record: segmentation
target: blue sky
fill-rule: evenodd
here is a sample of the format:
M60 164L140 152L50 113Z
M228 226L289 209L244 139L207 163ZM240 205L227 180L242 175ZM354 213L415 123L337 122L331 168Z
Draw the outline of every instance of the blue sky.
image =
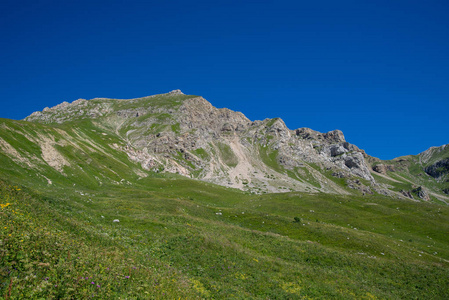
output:
M357 145L371 155L384 159L421 152L430 147L449 143L449 1L282 1L113 1L19 1L3 0L0 4L0 118L22 119L34 111L66 101L99 97L133 98L181 89L186 94L202 95L216 107L224 107L243 112L250 120L281 117L291 129L306 127L323 132L338 129L343 131L348 141Z

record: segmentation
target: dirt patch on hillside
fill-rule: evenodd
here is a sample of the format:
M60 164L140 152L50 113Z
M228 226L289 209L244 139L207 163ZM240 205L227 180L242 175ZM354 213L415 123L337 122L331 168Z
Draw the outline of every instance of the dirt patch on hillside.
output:
M250 181L251 179L251 175L255 169L250 162L248 156L242 148L242 146L237 137L230 141L229 145L231 149L236 156L238 160L237 166L229 171L229 176L233 183L233 187L241 189L243 188L243 183L239 180L244 179ZM236 177L238 180L237 182Z
M53 168L60 172L63 172L63 167L66 166L70 166L69 162L49 143L43 143L42 145L41 143L42 157L45 162Z
M27 158L22 156L16 149L3 139L0 136L0 147L3 152L15 162L19 164L24 164L32 168L36 166Z
M55 142L53 139L40 134L38 142L41 148L41 155L43 160L50 166L56 170L62 173L64 166L70 166L70 163L54 148Z

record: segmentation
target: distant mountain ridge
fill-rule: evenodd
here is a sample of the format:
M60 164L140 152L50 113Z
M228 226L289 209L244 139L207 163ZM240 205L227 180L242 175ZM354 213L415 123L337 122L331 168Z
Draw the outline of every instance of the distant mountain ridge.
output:
M319 192L341 194L379 194L416 200L448 202L449 146L434 147L416 156L407 156L384 162L371 156L347 141L340 130L321 133L308 128L289 129L280 118L251 121L241 113L225 108L217 109L202 97L183 94L179 89L165 94L126 100L99 98L90 100L80 99L71 103L65 102L41 112L36 112L25 118L25 122L5 120L1 121L0 150L5 158L23 168L37 171L51 182L55 172L61 177L70 178L74 168L83 170L82 174L99 184L107 179L119 183L123 180L132 183L132 176L145 176L156 173L176 173L193 178L254 193L299 191L314 193ZM107 166L100 164L104 156L113 163ZM17 143L17 133L24 137L23 143ZM115 169L114 164L127 165L127 170L121 168ZM86 158L79 163L80 156Z

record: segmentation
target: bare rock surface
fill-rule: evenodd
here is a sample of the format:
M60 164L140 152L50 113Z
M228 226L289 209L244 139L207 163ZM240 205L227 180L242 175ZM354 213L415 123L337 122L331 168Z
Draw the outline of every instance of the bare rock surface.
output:
M313 192L347 193L347 185L334 182L338 177L354 180L360 178L367 181L362 185L352 185L365 193L371 193L376 184L366 160L367 156L365 152L347 141L340 129L323 133L307 128L289 129L281 118L251 121L244 114L225 108L217 108L202 97L185 95L179 90L174 90L170 93L126 100L99 98L89 100L79 99L71 103L64 102L54 107L30 115L26 120L45 124L58 123L67 123L83 119L99 124L123 139L123 145L118 147L127 154L129 159L139 164L145 170L178 173L185 176L257 193L268 192L302 191ZM54 159L48 159L56 168L66 165L47 144L47 152L52 152Z
M428 192L424 187L420 186L414 189L413 188L413 192L417 194L419 198L425 201L431 201L430 196Z

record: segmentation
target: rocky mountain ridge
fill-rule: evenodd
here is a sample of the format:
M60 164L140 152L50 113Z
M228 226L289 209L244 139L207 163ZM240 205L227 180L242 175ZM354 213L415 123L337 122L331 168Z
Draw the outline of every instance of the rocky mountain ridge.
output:
M281 119L276 119L252 122L241 113L224 108L218 110L202 97L191 97L175 105L153 105L145 106L144 102L152 97L124 100L128 104L142 103L133 107L123 106L121 110L114 109L114 102L104 99L82 100L77 100L70 104L66 103L33 114L25 120L49 124L66 122L83 117L94 119L105 117L109 119L113 118L120 125L115 129L127 140L127 146L123 148L133 160L141 163L143 167L149 170L167 171L242 189L277 192L291 190L342 192L330 181L328 185L319 183L327 180L307 164L318 164L330 170L333 169L342 176L358 176L371 182L375 182L364 160L364 153L354 145L347 143L342 132L338 130L322 133L306 128L290 130ZM319 184L312 185L304 178L306 172ZM166 97L182 96L181 91L177 90L167 93ZM264 158L272 163L272 168L263 162ZM182 159L172 159L180 155Z
M202 97L185 95L178 89L170 93L126 100L96 98L91 100L79 99L71 103L64 102L52 108L46 108L41 112L35 112L24 120L28 122L44 124L48 126L59 126L84 122L90 123L94 131L106 135L115 135L119 141L108 146L126 154L131 161L139 164L144 172L169 172L255 193L297 191L347 194L352 193L379 193L386 195L411 198L400 189L395 187L396 182L408 182L412 184L409 191L422 187L419 191L414 192L418 199L427 188L427 182L416 185L410 178L401 178L410 166L417 164L406 158L407 166L401 169L404 162L397 160L386 163L370 156L356 146L347 142L342 132L338 130L322 133L306 128L290 130L280 118L251 121L241 113L225 108L216 108ZM439 200L444 201L441 185L430 188ZM442 170L445 177L444 160L442 169L440 160L434 168L426 166L431 174ZM419 159L424 160L433 154L422 154ZM435 178L424 172L425 176Z

